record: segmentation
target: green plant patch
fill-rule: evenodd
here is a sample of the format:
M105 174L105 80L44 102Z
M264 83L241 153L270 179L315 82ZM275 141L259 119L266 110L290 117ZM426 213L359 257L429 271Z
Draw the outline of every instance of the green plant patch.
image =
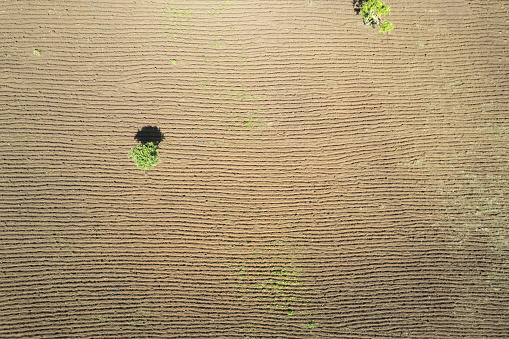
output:
M368 25L374 28L379 25L380 29L380 33L384 34L390 32L394 28L393 24L384 19L382 19L382 15L390 15L390 7L386 6L385 3L380 0L366 0L360 9L360 13L362 14L365 25Z
M143 143L137 146L132 148L128 155L128 157L133 159L138 168L143 171L148 170L160 163L160 159L158 153L157 146L152 141L147 143Z

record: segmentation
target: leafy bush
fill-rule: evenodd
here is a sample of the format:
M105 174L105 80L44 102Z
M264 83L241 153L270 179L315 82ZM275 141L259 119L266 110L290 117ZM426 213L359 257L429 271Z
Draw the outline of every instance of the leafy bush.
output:
M133 159L138 168L143 171L150 169L160 163L160 159L158 155L157 145L152 142L142 143L137 146L132 148L128 155L128 157Z
M384 21L380 26L380 32L383 34L390 32L394 27L393 24L385 20Z
M364 25L369 25L374 28L376 26L380 26L380 32L384 34L391 31L394 28L392 24L386 20L382 20L381 15L390 15L390 7L387 7L383 1L379 0L368 0L364 2L360 10L364 20Z

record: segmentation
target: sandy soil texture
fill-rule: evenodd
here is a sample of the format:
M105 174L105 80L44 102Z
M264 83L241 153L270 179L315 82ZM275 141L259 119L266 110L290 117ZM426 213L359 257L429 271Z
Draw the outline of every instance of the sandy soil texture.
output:
M133 0L5 1L0 8L0 338L507 338L509 334L509 21L509 2L496 0L386 0L395 29L388 37L364 26L349 0ZM143 174L127 156L139 128L156 125L166 137L159 145L161 164Z

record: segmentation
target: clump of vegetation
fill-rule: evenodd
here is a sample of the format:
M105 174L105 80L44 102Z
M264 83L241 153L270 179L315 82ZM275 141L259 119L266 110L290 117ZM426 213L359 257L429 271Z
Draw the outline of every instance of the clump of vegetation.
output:
M390 7L387 7L383 1L379 0L366 0L360 9L365 25L368 25L374 28L379 25L381 34L384 34L389 32L394 28L393 24L382 18L381 15L390 15Z
M152 142L148 142L146 143L142 143L137 146L132 148L128 155L128 157L133 159L138 168L143 171L148 170L160 163L160 159L158 155L158 149L157 151L158 146Z

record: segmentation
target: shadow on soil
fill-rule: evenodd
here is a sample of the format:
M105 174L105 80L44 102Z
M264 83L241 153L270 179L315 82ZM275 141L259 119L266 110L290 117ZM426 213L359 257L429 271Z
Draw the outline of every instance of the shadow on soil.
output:
M360 13L360 9L366 0L352 0L352 3L354 11L358 14Z
M157 145L162 141L165 139L164 135L157 126L145 126L140 131L139 129L134 138L138 141L143 144L145 143L152 142L156 145Z

